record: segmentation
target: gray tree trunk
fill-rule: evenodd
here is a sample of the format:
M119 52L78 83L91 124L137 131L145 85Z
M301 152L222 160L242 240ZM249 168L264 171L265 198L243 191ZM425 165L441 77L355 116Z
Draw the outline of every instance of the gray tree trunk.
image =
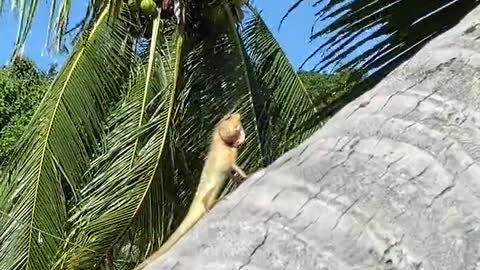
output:
M165 255L149 265L148 269L220 270L287 269L315 270L366 269L400 269L467 270L480 269L480 115L480 7L463 19L456 27L436 38L388 76L373 89L347 106L336 115L319 131L301 145L286 154L269 167L257 173L230 195L225 198Z

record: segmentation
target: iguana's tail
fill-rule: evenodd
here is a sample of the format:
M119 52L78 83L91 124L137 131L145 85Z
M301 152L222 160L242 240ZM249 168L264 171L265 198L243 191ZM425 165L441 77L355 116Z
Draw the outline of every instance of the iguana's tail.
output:
M141 270L145 268L149 264L169 250L193 225L204 215L205 209L202 203L198 204L191 204L195 207L190 208L186 216L180 225L164 244L153 254L143 262L137 266L134 270Z

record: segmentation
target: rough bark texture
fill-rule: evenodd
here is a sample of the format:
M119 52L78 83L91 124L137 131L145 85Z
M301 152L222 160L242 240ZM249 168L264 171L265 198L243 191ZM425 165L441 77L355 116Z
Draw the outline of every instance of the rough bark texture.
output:
M164 256L151 264L148 269L233 269L237 270L270 269L334 270L347 269L408 269L461 270L480 269L480 106L480 7L467 16L454 28L435 39L392 73L373 89L347 106L308 140L282 157L266 169L257 173L233 193L224 199Z

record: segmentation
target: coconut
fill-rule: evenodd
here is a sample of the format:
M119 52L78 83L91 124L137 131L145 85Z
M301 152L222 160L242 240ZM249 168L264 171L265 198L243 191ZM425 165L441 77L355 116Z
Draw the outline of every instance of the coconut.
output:
M156 10L156 3L152 0L141 0L140 7L143 13L144 12L146 14L151 15L155 14Z

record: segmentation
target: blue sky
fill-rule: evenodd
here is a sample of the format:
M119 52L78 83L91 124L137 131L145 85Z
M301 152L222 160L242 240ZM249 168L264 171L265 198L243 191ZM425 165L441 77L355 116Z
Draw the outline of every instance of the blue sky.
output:
M295 10L293 14L287 18L279 32L277 28L282 17L295 0L255 0L254 4L260 10L265 21L278 40L293 65L297 68L316 47L317 41L310 43L308 39L311 27L315 19L314 14L317 8L313 9L311 6L311 1L307 0ZM45 45L49 7L46 3L51 1L39 1L41 4L34 21L33 27L25 46L24 50L24 54L35 61L40 68L44 69L51 63L57 62L62 65L65 56L46 52ZM17 13L11 10L9 1L8 0L0 18L0 66L6 64L8 61L14 45L17 28ZM73 1L72 14L70 21L70 25L76 24L83 15L87 1L81 0ZM312 65L306 65L307 70Z

